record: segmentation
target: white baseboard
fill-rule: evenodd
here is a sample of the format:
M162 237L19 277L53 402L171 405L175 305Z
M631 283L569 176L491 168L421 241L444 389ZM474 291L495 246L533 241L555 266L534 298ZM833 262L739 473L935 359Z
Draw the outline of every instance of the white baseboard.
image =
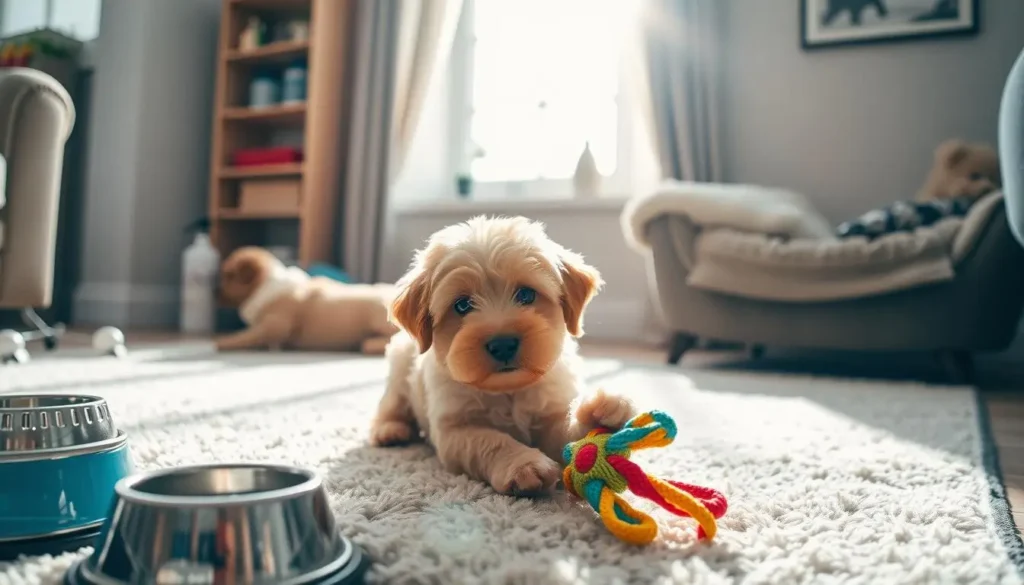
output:
M73 324L111 325L123 328L163 328L176 326L179 318L179 290L175 286L141 284L117 282L111 283L86 283L79 285L75 292L74 299Z

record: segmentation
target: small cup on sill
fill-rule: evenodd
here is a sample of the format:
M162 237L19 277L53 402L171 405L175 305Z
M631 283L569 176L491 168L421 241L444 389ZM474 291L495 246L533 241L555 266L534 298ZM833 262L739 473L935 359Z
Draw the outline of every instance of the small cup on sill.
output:
M456 179L457 193L461 199L468 199L472 193L473 181L471 175L457 175Z

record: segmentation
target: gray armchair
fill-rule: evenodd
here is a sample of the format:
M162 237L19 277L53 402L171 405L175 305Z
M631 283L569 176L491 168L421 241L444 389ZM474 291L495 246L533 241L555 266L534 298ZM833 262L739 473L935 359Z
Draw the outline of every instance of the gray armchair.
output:
M677 363L699 338L744 343L757 355L766 346L864 351L933 351L947 367L951 376L961 382L971 377L971 353L1004 350L1014 338L1024 305L1024 250L1011 233L1002 192L994 192L978 200L963 219L949 219L931 227L872 240L835 238L825 220L800 202L797 195L748 186L713 186L718 206L731 190L755 195L742 200L748 205L763 201L764 207L734 208L731 213L707 214L711 201L696 196L710 188L700 184L679 184L631 201L624 210L624 235L646 257L662 318L675 335L668 362ZM819 235L813 233L818 222L824 226ZM721 227L727 219L738 227Z
M31 324L42 329L49 339L52 335L31 309L49 307L52 299L54 263L64 150L75 120L75 108L66 89L50 75L27 68L0 69L0 188L0 308L24 309Z
M1024 51L1022 51L1008 77L1004 90L999 115L999 141L1000 163L1009 222L1015 236L1024 245Z

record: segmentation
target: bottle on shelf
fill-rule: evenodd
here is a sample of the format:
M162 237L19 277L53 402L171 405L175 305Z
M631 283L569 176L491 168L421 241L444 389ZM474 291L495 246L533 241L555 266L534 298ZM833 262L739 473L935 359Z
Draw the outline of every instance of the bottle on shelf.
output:
M300 103L306 101L307 73L307 67L304 60L296 60L289 65L283 72L282 94L282 103Z
M281 84L278 78L270 71L257 71L254 75L250 83L249 107L254 108L264 108L274 106L280 102L281 94Z
M213 245L209 236L210 221L206 218L201 218L188 227L195 232L193 243L183 251L180 317L180 328L183 333L195 335L207 335L214 333L216 304L216 282L220 266L220 254Z

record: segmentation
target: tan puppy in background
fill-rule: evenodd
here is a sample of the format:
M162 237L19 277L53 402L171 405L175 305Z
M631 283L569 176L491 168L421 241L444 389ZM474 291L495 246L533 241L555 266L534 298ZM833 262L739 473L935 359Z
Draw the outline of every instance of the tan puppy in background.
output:
M390 446L426 437L447 469L487 482L500 493L528 494L546 491L561 477L563 445L579 438L596 426L619 427L635 414L631 401L609 393L585 391L574 338L583 334L583 311L602 284L599 273L580 257L548 239L541 225L522 218L478 218L445 229L433 235L398 285L401 290L392 307L392 317L407 333L396 336L386 352L391 370L386 389L372 427L372 443Z
M247 329L216 339L218 350L268 349L289 349L319 351L361 351L368 354L382 354L389 339L398 329L388 320L388 307L397 292L393 285L346 284L324 277L311 277L300 268L288 268L269 252L259 247L243 247L230 254L222 264L218 294L225 303L238 308Z

